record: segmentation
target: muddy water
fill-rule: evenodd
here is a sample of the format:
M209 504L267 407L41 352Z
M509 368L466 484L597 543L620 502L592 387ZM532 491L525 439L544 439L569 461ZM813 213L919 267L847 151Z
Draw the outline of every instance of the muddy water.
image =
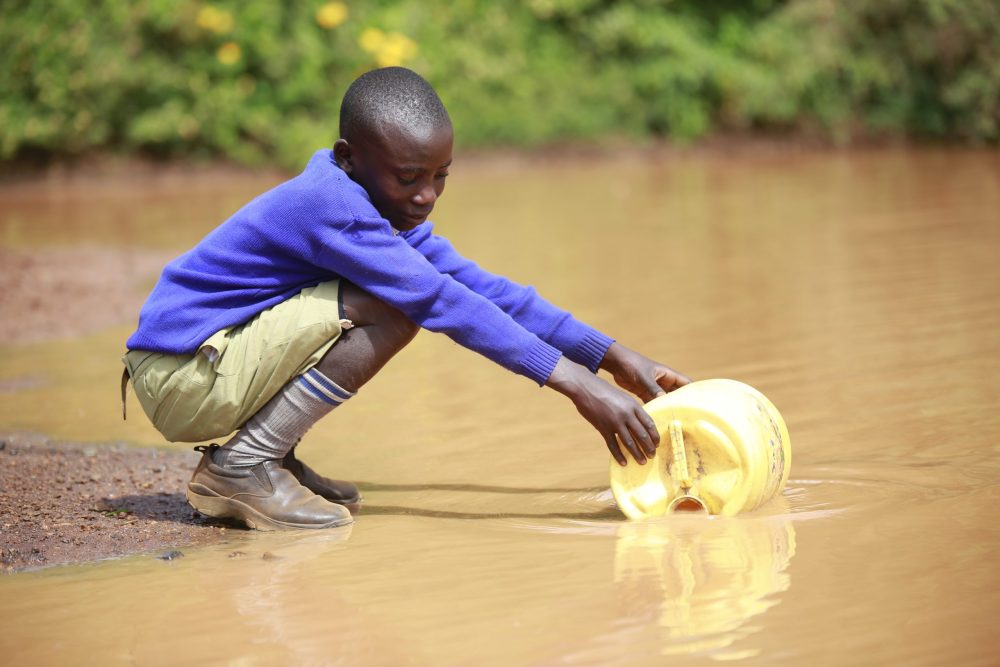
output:
M786 494L755 513L724 520L685 515L635 524L619 517L607 488L607 454L566 400L507 373L439 336L423 334L351 403L309 434L300 451L319 469L362 481L367 503L353 528L281 535L234 532L225 543L168 563L145 557L40 571L0 579L0 648L7 664L176 664L180 663L396 665L561 664L628 665L695 664L735 659L748 664L995 664L995 617L1000 608L1000 524L996 517L1000 461L1000 160L996 152L876 151L860 153L672 157L668 159L538 165L504 162L457 166L435 220L456 246L488 268L519 278L621 340L698 378L733 377L756 386L772 399L789 423L795 459ZM128 313L88 337L2 348L0 428L39 431L65 439L163 444L139 416L122 424L116 406L117 354L130 326ZM202 182L183 198L136 186L126 193L98 189L10 200L0 213L0 243L32 249L97 242L125 254L182 249L261 183L234 182L213 189Z

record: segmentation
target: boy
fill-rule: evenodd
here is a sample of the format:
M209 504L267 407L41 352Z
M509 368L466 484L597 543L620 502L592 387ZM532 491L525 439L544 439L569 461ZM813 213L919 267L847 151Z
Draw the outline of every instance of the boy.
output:
M194 442L235 434L224 444L197 448L203 455L186 492L190 505L207 516L240 520L252 528L326 528L352 522L349 506L361 500L355 485L323 477L295 458L294 447L313 423L348 400L423 328L442 333L508 369L564 394L601 434L615 459L625 466L625 449L641 464L654 454L659 437L653 422L634 398L594 375L600 367L610 372L619 385L646 400L689 382L686 377L627 348L548 303L529 288L488 273L458 254L426 221L443 189L452 159L452 128L449 116L429 83L406 68L392 67L366 72L349 87L341 107L340 136L332 150L317 151L301 174L256 198L208 235L194 249L168 264L141 312L137 331L129 338L124 363L144 411L167 440Z

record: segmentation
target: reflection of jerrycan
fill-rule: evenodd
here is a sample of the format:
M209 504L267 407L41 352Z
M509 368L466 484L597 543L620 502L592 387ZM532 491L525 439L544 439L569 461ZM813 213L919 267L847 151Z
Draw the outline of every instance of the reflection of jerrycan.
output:
M759 628L760 624L748 624L749 619L765 612L779 602L777 594L789 589L790 579L787 570L795 551L795 531L791 521L782 516L764 516L697 521L692 517L673 517L656 521L622 523L619 528L615 557L615 581L621 603L633 614L640 610L656 610L663 643L660 651L665 654L702 653L715 658L738 657L738 653L730 653L734 644Z
M611 460L611 487L618 505L627 517L635 519L662 515L675 510L707 510L710 514L731 515L754 509L782 491L787 480L791 462L790 438L783 419L772 403L762 393L747 385L733 380L711 379L692 383L647 403L643 408L653 417L662 438L655 457L642 466L632 461L624 467Z

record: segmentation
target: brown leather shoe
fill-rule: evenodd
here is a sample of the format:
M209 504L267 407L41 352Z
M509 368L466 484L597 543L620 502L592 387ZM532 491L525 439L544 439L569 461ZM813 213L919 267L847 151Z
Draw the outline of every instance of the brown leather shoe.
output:
M290 472L304 486L315 493L332 502L342 505L352 505L361 502L361 497L358 487L351 482L327 478L320 475L295 457L294 448L282 460L283 467Z
M300 484L290 472L282 467L280 461L267 461L246 468L218 466L213 460L213 454L221 448L214 444L207 447L199 446L194 449L204 454L188 486L187 497L189 504L203 514L217 518L229 518L241 521L252 529L267 530L301 528L315 529L342 526L354 522L350 512L340 505L329 502Z

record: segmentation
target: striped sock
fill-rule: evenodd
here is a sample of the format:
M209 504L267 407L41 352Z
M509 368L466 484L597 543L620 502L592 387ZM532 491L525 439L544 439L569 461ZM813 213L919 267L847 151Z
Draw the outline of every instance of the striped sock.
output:
M266 460L280 460L291 450L308 430L321 418L353 396L354 392L346 391L314 368L291 381L247 422L218 452L218 458L212 457L217 464L231 466L251 466Z

